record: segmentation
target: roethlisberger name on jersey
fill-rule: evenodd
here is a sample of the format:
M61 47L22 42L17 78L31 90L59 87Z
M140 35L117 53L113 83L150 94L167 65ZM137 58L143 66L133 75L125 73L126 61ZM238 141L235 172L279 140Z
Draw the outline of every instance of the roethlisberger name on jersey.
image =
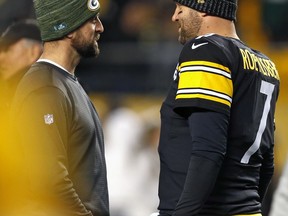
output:
M251 52L247 49L241 49L240 47L240 51L242 55L243 60L243 64L244 70L248 70L257 71L261 73L266 76L272 77L278 80L280 79L279 76L278 72L275 65L271 60L262 58L257 56L253 53Z

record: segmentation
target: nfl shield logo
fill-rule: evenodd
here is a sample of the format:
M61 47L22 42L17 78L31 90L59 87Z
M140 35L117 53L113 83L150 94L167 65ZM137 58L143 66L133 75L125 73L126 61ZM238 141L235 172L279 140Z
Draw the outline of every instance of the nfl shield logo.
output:
M51 125L50 124L54 123L53 114L46 114L48 115L44 115L44 118L45 124Z

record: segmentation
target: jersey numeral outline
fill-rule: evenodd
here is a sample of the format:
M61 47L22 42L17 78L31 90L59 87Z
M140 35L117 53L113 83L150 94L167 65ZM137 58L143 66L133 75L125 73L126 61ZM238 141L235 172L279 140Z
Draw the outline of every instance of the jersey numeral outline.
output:
M272 97L275 87L276 86L266 81L262 81L261 83L260 92L261 93L266 95L267 97L265 102L263 111L256 137L253 143L243 156L241 160L241 163L246 164L248 164L251 157L260 147L262 136L264 131L266 127L268 115L271 107L271 103Z

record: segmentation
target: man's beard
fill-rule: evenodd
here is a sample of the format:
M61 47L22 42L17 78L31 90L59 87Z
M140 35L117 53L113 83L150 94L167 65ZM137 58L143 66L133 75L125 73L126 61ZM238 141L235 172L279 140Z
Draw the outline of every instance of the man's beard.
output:
M191 11L190 14L190 20L194 20L191 22L185 23L187 22L182 21L181 25L181 29L179 33L178 41L183 45L189 41L193 38L199 36L200 29L203 21L199 15L199 14L194 11Z
M75 40L72 42L72 46L82 58L86 58L97 57L99 55L100 51L96 45L94 41L94 39L92 42L88 43L82 40Z

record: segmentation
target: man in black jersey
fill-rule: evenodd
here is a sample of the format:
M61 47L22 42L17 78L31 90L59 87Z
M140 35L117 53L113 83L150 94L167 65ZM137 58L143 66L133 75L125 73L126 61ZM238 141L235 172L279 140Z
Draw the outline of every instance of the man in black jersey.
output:
M179 25L179 40L184 46L181 52L168 94L161 108L161 131L159 147L159 154L161 162L161 167L159 183L159 193L160 203L158 208L161 216L188 216L199 215L212 216L261 215L261 204L273 173L274 120L275 106L279 91L279 75L273 62L263 54L249 47L238 38L235 27L237 0L175 0L176 7L172 20Z
M12 108L15 130L22 148L24 172L27 176L27 194L26 205L18 215L77 216L109 216L108 192L106 174L106 166L104 154L104 142L101 124L97 113L92 103L79 83L75 74L75 69L82 57L95 57L99 55L98 41L104 29L99 17L100 3L96 0L72 0L68 1L58 0L34 0L34 4L37 20L39 24L44 47L43 53L40 58L29 70L25 75L18 86Z

